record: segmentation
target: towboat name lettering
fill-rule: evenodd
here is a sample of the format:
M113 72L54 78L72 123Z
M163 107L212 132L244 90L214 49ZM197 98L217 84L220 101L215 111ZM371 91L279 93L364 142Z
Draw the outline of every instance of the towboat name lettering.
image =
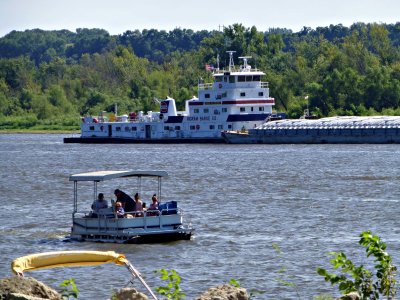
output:
M210 116L203 116L199 117L197 116L193 117L189 117L188 115L187 120L188 121L210 121Z

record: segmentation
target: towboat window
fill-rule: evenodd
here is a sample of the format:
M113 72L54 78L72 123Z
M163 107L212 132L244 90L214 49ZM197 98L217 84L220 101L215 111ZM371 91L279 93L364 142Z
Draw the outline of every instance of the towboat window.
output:
M214 115L219 115L220 113L218 109L214 109Z
M210 130L214 130L215 129L215 125L210 125L209 128Z
M255 108L251 107L251 111L255 110L253 109Z
M240 112L245 112L246 110L246 108L244 107L240 107Z
M228 97L227 96L227 92L224 92L224 94L223 92L221 96L224 98Z
M217 99L221 99L221 95L217 95L216 98Z
M222 130L223 129L223 125L218 125L218 129Z
M190 125L190 130L195 130L196 128L196 126L194 125Z
M125 130L127 132L131 131L130 130L130 127L127 127L126 125Z
M90 126L89 129L90 131L94 131L94 126Z
M261 81L261 76L259 75L254 75L253 77L253 81Z
M164 126L164 130L167 131L169 130L169 126Z
M205 98L210 98L210 94L208 93L206 93L205 96Z
M235 83L235 76L229 76L229 83Z
M222 82L222 76L215 76L215 82Z
M193 112L195 113L199 113L199 109L194 109Z
M253 76L249 75L251 76L246 76L246 82L254 81L253 80Z
M241 92L240 95L241 97L245 97L246 95L246 93L245 92Z
M204 111L204 113L209 113L209 109L207 108L205 108Z
M228 127L228 129L232 129L232 125L229 124Z
M238 82L245 82L245 76L238 76Z
M226 113L227 112L227 108L222 108L222 112Z
M137 127L132 127L132 131L137 131Z
M263 92L259 92L258 95L259 96L263 96L265 94Z
M179 126L175 126L175 130L181 130L181 127Z
M259 107L259 111L264 111L264 107Z
M228 82L228 76L224 76L224 82Z
M121 131L121 127L116 127L116 131Z

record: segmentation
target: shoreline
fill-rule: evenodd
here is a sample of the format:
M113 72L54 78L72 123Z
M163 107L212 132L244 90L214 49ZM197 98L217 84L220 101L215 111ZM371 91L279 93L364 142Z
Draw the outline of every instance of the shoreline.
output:
M78 130L74 131L66 130L29 130L13 129L11 130L0 130L0 134L80 134L80 131Z

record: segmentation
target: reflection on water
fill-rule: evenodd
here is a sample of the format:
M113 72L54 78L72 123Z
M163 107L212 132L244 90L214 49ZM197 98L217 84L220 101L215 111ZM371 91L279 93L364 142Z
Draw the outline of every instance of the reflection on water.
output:
M0 194L2 204L0 230L0 273L2 277L11 275L10 263L13 258L36 252L63 250L112 250L123 253L140 271L151 287L162 285L154 269L176 269L182 278L182 288L190 300L209 287L236 279L245 288L266 291L258 299L270 299L297 298L297 291L303 299L311 299L318 294L327 293L337 295L336 288L329 285L315 271L317 267L330 268L327 252L344 250L355 262L365 261L365 253L358 245L358 235L365 230L372 230L386 242L396 265L400 263L398 217L400 195L398 163L400 148L396 145L95 145L62 144L63 135L39 135L12 134L0 136L0 165L2 172L0 183ZM130 245L66 242L65 237L70 231L73 186L68 180L69 174L102 169L155 169L168 171L171 177L163 182L163 200L178 200L196 229L196 235L192 241L147 245ZM82 299L106 298L112 289L125 286L129 280L129 273L126 269L112 265L93 267L42 270L29 274L55 287L66 278L76 278ZM110 182L101 187L107 198L111 198L116 183L130 193L136 188L127 182L118 183ZM281 284L279 280L294 283L292 287ZM277 252L273 245L278 245L282 252ZM82 207L91 205L89 199ZM148 190L149 199L154 191Z

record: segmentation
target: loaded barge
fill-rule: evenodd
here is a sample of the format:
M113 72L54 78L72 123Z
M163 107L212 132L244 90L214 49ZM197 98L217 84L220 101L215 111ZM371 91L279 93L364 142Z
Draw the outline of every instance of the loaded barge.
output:
M394 116L343 117L332 117L317 119L289 119L267 122L256 128L245 131L225 131L221 134L226 142L232 144L321 144L326 143L339 144L361 144L365 143L372 144L400 143L400 116Z

